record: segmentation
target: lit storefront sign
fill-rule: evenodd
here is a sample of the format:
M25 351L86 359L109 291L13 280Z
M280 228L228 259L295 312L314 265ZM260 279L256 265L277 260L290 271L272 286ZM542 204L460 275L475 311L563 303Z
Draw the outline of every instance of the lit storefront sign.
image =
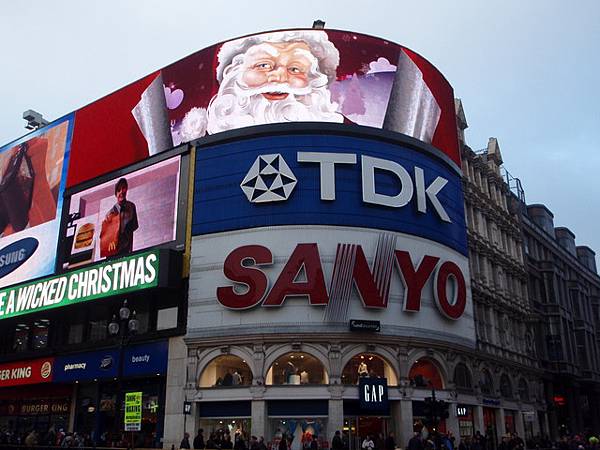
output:
M241 294L232 286L220 286L216 292L218 301L224 306L231 309L246 309L262 304L263 307L275 307L282 306L286 297L294 295L307 295L310 305L328 305L329 299L317 243L305 243L297 245L278 277L270 289L267 277L258 266L270 266L274 261L272 252L267 247L256 245L247 245L233 250L226 258L223 270L225 275L229 280L247 285L247 291ZM451 261L441 261L438 256L426 255L416 267L414 259L409 252L390 248L390 253L397 264L386 264L389 271L388 280L394 267L404 279L406 291L405 311L418 312L421 307L421 293L427 281L431 278L434 285L433 293L439 312L447 318L456 320L462 316L467 302L467 296L465 276L459 266ZM388 308L389 290L383 294L377 287L377 279L370 269L361 245L339 243L337 253L354 253L352 267L340 267L349 265L341 256L336 258L333 272L349 271L351 275L347 281L349 291L353 282L360 293L365 308ZM296 281L296 275L302 267L305 271L306 281L301 283ZM254 265L245 264L244 261L254 261ZM452 294L449 290L456 291L452 302Z
M0 365L0 388L4 387L22 385L42 383L47 383L53 381L53 374L54 358L45 358L41 359L15 362Z
M372 413L389 414L388 388L387 383L387 379L383 378L365 377L361 377L359 380L359 404L361 411Z
M158 286L159 278L159 251L155 250L111 261L58 276L46 278L32 283L15 286L0 291L0 319L8 318L45 310L112 296Z
M103 351L58 357L55 362L55 372L53 381L58 382L63 382L82 381L96 379L117 377L119 354L116 350Z
M126 348L124 354L123 375L128 377L131 376L156 375L166 375L168 358L168 341L162 341L154 343L139 345Z

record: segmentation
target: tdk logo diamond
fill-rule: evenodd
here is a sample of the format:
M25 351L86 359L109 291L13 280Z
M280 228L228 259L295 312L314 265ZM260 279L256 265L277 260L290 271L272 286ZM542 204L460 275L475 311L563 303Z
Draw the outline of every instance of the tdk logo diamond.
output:
M291 194L297 182L297 179L283 158L280 154L271 154L258 156L240 186L243 191L250 202L255 203L263 203L287 200Z

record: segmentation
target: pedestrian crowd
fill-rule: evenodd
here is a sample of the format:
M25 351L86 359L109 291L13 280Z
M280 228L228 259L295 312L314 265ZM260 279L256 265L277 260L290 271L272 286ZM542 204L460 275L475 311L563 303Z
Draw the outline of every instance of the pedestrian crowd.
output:
M45 446L50 446L66 448L76 448L91 447L93 444L89 433L66 432L61 428L57 431L53 426L45 433L41 433L36 430L32 430L28 432L20 433L8 430L4 430L0 432L0 445L17 445L30 447Z

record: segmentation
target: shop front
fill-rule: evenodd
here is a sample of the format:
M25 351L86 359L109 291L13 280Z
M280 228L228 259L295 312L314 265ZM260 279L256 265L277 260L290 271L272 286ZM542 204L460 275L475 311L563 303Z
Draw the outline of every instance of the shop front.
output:
M68 386L56 386L49 390L46 386L36 385L32 386L14 388L0 393L0 429L4 430L12 435L19 436L25 435L32 430L36 430L43 437L53 425L56 431L60 429L68 429L71 407L72 389Z
M60 385L48 387L53 380L55 363L54 358L42 358L38 359L13 362L0 365L0 428L10 435L10 440L17 441L21 439L32 430L36 430L41 436L45 436L50 427L67 429L69 424L71 409L72 389L68 386Z
M203 429L205 440L220 441L227 440L226 435L233 442L236 436L243 436L247 439L249 437L251 428L251 401L231 401L229 402L200 402L198 405L198 418L197 429Z
M492 448L496 448L498 443L498 435L497 431L496 418L497 411L495 408L483 407L483 418L485 435L492 438ZM497 402L499 405L499 401L492 401ZM484 402L486 401L484 398Z
M153 445L161 439L164 411L164 387L166 372L168 345L167 341L137 345L120 349L111 349L65 356L57 358L56 365L55 382L68 383L75 388L76 396L73 429L80 433L88 434L99 444L110 446L119 445L124 442ZM126 392L141 392L141 404L142 414L139 427L125 434L124 419L125 404L124 400Z
M459 432L461 439L467 437L472 437L475 433L474 415L473 406L461 404L456 404L456 415L458 419Z
M280 439L285 438L291 441L291 450L301 450L308 440L316 440L319 449L325 449L329 448L327 438L328 428L328 400L271 400L267 402L268 426L269 436L273 437L271 444L275 446Z

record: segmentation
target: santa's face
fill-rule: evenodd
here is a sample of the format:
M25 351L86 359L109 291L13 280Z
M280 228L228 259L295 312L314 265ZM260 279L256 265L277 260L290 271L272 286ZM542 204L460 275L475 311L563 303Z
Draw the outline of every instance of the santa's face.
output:
M275 90L277 85L288 86L292 88L304 88L308 86L310 69L314 57L305 43L298 42L290 43L265 43L254 46L247 50L244 60L244 66L241 78L243 83L249 88L253 89L268 85L273 85ZM281 91L274 90L269 92L263 92L262 96L270 101L284 100L289 94L283 87Z

